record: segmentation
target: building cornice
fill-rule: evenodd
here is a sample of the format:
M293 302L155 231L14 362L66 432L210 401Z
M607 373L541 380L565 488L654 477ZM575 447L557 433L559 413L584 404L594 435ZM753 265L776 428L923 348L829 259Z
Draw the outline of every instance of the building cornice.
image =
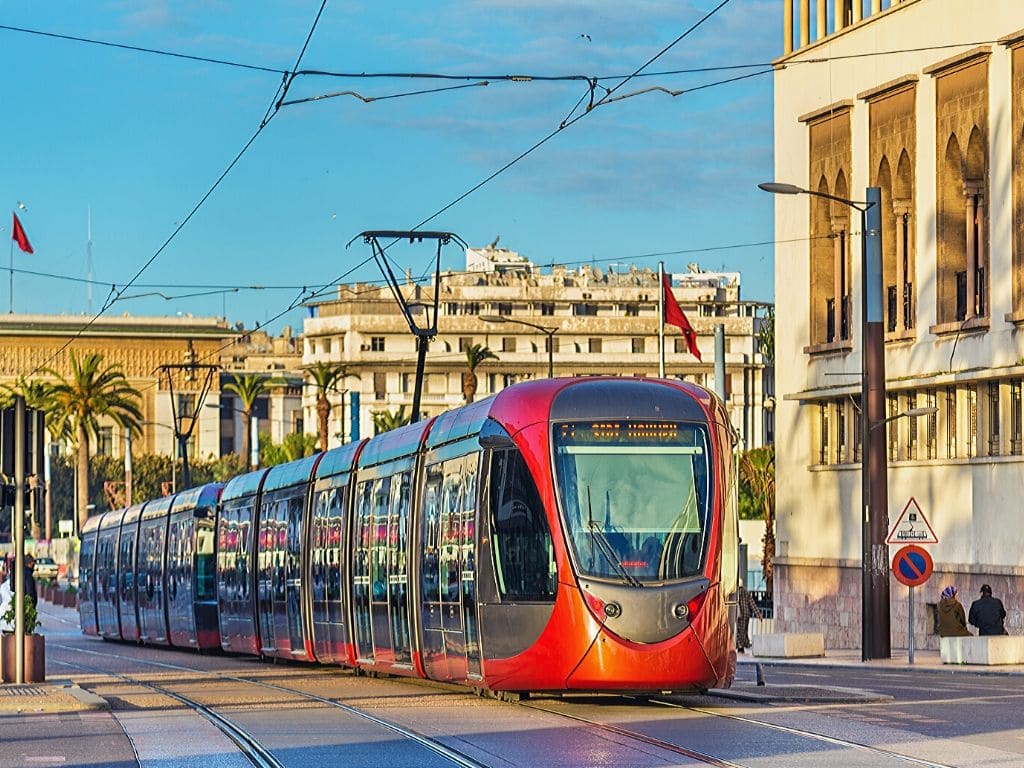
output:
M246 334L235 330L218 320L162 317L132 317L102 318L84 328L90 318L68 316L27 314L0 316L0 336L32 336L37 337L74 335L85 338L108 337L210 339L218 340Z
M939 371L902 377L887 378L886 389L893 392L947 386L967 382L973 382L1003 379L1009 377L1024 377L1024 365L1014 363L1006 366L983 367L951 371ZM785 401L812 402L861 393L860 374L850 374L851 378L858 379L847 384L841 384L808 388L804 390L782 396Z
M915 87L920 78L915 74L909 74L898 78L894 79L875 87L861 92L857 94L857 99L869 102Z
M889 16L891 14L903 11L923 0L905 0L878 12L870 14L859 22L852 24L801 47L795 48L793 52L779 57L771 62L777 70L784 69L787 63L807 63L807 60L800 59L801 56L828 44L846 35L854 33L864 29L869 25ZM828 60L828 56L812 57L808 59L812 61L819 60L823 61Z
M997 42L1002 45L1011 48L1015 48L1024 46L1024 29L1022 29L999 38Z
M802 115L797 118L798 122L805 123L812 123L822 119L831 117L853 109L854 105L854 101L849 99L839 101L824 107Z
M969 66L991 55L992 49L991 45L983 45L948 58L922 69L923 74L938 76Z

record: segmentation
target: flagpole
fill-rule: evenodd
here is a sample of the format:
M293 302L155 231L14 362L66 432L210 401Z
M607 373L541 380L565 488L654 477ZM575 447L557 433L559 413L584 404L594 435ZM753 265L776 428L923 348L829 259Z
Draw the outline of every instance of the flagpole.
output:
M658 315L659 321L658 325L659 343L659 378L665 378L665 346L664 323L665 316L664 299L664 275L663 262L659 260L658 267L658 295L659 299L658 304L659 310Z
M14 234L12 231L12 237L10 243L9 266L9 313L13 314L13 254Z
M87 208L87 275L88 279L87 288L87 303L88 313L92 315L92 272L93 268L92 251L91 226L91 203Z

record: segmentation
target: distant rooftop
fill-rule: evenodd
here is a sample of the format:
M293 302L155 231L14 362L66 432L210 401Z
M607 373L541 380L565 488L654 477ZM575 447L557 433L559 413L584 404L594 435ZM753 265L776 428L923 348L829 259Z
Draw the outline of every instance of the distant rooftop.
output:
M123 315L117 316L101 316L80 334L85 337L114 336L212 337L219 338L235 335L239 332L230 327L225 320L216 317L170 316L162 317ZM93 318L89 315L43 314L0 314L0 334L35 335L68 334L78 332Z

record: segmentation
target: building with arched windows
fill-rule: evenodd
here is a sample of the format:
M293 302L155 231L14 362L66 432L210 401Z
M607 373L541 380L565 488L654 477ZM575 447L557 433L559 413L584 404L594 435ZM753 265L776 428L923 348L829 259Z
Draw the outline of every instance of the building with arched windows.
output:
M864 0L782 0L784 54L775 64L775 180L851 201L864 201L867 187L880 189L886 417L886 437L890 526L914 498L940 540L930 547L936 575L916 593L916 646L937 648L927 603L935 603L944 584L955 583L970 600L984 581L1006 602L1010 633L1021 632L1024 586L1024 529L1018 521L1024 477L1024 157L1024 4L1017 0ZM777 554L775 565L776 623L782 631L823 630L829 647L861 646L861 501L862 247L860 214L849 206L816 194L776 197ZM907 589L893 580L890 585L892 645L907 647ZM918 418L905 417L910 409L930 409Z

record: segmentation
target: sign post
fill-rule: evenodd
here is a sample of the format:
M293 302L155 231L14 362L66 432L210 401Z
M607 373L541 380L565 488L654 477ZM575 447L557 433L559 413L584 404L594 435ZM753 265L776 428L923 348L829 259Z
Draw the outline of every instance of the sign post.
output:
M914 588L923 584L929 579L933 570L933 562L929 553L921 547L916 545L906 545L896 552L892 562L892 570L897 580L909 587L908 594L908 663L914 664Z

